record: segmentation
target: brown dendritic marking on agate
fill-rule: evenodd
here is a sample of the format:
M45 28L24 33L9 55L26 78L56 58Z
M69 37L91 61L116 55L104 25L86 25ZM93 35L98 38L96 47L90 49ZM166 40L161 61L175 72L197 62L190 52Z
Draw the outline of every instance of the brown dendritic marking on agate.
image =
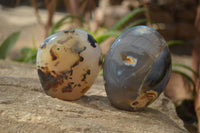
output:
M68 71L65 72L68 73L71 77L73 74L73 70L72 69Z
M80 91L82 92L80 93L86 93L87 91L90 87L86 87Z
M83 47L82 49L77 50L78 54L79 54L86 50L87 47Z
M55 77L54 78L55 81L53 82L47 82L47 80L45 80L46 82L42 85L46 85L46 83L48 87L44 90L48 90L51 87L53 89L57 86L53 86L53 83L55 83L58 77L59 78L63 80L61 81L67 80L69 81L67 85L68 86L65 86L61 89L62 93L68 93L72 92L75 87L81 87L81 84L76 84L73 82L69 82L72 81L73 70L73 66L74 67L79 64L75 63L71 68L70 70L64 72L60 72L56 74L56 72L54 71L49 72L53 74L48 74L48 76L53 75L58 75ZM89 75L90 74L90 70L88 69L86 73L83 76L83 82L86 79L86 75ZM81 92L82 93L84 93L90 88L86 87L88 88L84 88ZM47 79L51 79L49 78L47 78ZM52 81L54 80L49 80ZM43 77L45 76L41 76ZM44 78L42 78L44 79L46 79ZM43 81L42 79L41 81Z
M83 62L84 60L84 59L81 55L80 57L80 62Z
M52 91L57 91L57 89L56 89L58 86L63 84L64 82L64 80L73 79L71 78L72 77L68 78L71 73L65 72L61 72L57 73L54 71L49 71L47 67L39 67L38 69L38 73L40 80L41 83L44 90L47 91L50 89L52 89ZM72 92L73 90L73 89L78 85L73 82L69 82L67 86L63 87L61 91L64 93L65 92Z
M38 72L39 78L43 88L45 89L43 90L49 90L51 88L55 88L59 85L63 83L63 75L60 75L58 74L54 71L49 71L47 67L38 67Z
M80 60L79 60L75 62L71 67L71 69L79 64Z
M57 61L54 66L57 66L60 62L61 61Z
M47 67L38 67L38 73L40 80L41 83L44 90L47 91L50 89L53 89L54 92L58 86L63 84L64 82L64 80L72 79L71 74L72 76L72 70L70 71L61 72L49 71ZM66 86L64 90L66 90L63 92L70 92L70 87L71 89L75 88L76 84L75 86L74 82L69 82L68 86Z
M52 58L53 61L57 59L58 58L54 50L53 51L53 46L50 50L50 54Z
M77 66L80 65L78 64L84 60L85 59L81 56L79 56L79 60L74 63L71 67L71 69L72 69Z
M69 40L73 38L74 37L70 36L68 37L64 40L58 40L57 43L60 44L64 44Z
M68 33L74 33L76 31L74 30L67 30L63 32L67 34Z
M68 92L72 92L73 89L72 86L71 82L69 82L68 85L63 88L62 87L62 91L63 93Z
M152 90L148 91L142 94L135 100L131 103L131 105L133 108L137 107L135 108L140 107L145 107L152 103L157 97L158 95L158 93Z
M73 91L74 88L80 85L81 84L76 84L73 82L69 82L67 86L63 87L61 91L63 92L61 93L65 93L68 92L68 93ZM87 88L83 88L86 89L87 89ZM84 90L86 91L88 90ZM89 89L90 88L88 88L88 89Z
M81 84L76 85L79 87L81 87Z
M81 40L77 41L79 40L75 41L72 47L72 51L75 52L79 54L86 50L87 48L87 47L82 45L80 41Z
M89 69L86 71L87 72L83 74L83 79L82 77L81 81L85 81L86 80L86 76L89 75L91 74L89 73L91 73Z
M73 75L73 71L74 67L78 66L80 62L81 62L85 59L83 57L79 55L79 60L78 60L72 65L70 70L69 70L65 72L70 75L69 79L72 79L71 75L72 76Z

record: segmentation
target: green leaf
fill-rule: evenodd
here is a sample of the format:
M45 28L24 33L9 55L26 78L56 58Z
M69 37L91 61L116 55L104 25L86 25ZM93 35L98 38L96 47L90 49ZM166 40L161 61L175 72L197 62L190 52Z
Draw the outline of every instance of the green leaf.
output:
M130 24L126 27L122 30L125 31L126 31L126 30L138 25L145 23L149 20L146 19L141 19L137 20Z
M180 40L170 40L172 41L168 41L167 44L169 46L180 44L184 44L184 41Z
M30 63L35 64L36 63L37 49L35 48L25 48L27 47L21 49L21 57L17 59L15 59L15 61L22 62Z
M98 44L100 44L105 40L110 37L117 37L122 33L120 32L116 32L118 31L113 32L115 31L109 31L111 32L107 32L99 36L95 37L95 41L96 40Z
M1 44L0 49L0 59L5 59L7 55L18 39L20 34L20 32L15 32L11 34L4 40L5 41Z
M25 48L22 48L20 52L21 54L21 55L18 59L14 59L16 60L14 61L25 62L25 59L29 52L30 52L31 48L23 47Z
M133 17L138 14L144 12L146 12L148 10L144 8L139 8L137 9L136 9L132 11L124 17L118 21L115 25L110 28L110 30L118 30L120 28Z
M93 34L97 35L102 32L107 31L108 31L108 28L104 27L100 27L96 30L95 34L94 32Z
M190 67L186 65L179 63L172 63L173 66L177 66L182 67L190 71L198 78L199 78L199 74L196 72Z
M32 64L36 63L37 50L35 49L31 49L28 53L25 59L24 58L24 62L32 63Z
M23 55L27 55L30 50L30 48L25 47L21 49L21 54Z

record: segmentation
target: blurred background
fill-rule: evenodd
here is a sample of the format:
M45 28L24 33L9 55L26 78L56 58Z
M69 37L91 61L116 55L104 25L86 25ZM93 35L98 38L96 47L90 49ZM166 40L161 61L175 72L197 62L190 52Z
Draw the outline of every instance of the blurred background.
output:
M192 45L194 44L194 40L196 32L194 24L197 10L198 0L29 0L31 1L23 0L0 0L0 30L1 28L0 37L0 42L6 38L9 34L15 31L21 31L21 35L18 42L15 46L15 50L12 50L10 57L14 57L19 56L18 50L25 46L32 46L32 36L34 36L37 46L41 45L40 44L47 35L47 33L51 26L63 17L68 14L70 14L83 17L92 32L96 30L101 27L110 27L114 25L119 19L123 17L131 11L137 8L145 7L149 10L148 14L142 13L135 16L130 22L140 19L148 19L152 23L152 27L160 32L164 37L167 41L172 40L180 40L184 41L184 45L174 45L170 47L171 52L175 54L184 55L192 55ZM63 29L70 27L78 27L72 23L70 24L66 24ZM141 24L146 25L145 21ZM25 42L21 42L22 39Z
M198 120L200 117L200 105L199 101L200 91L199 83L200 61L200 15L199 0L0 0L0 59L11 60L34 64L36 56L37 49L46 37L56 32L57 31L72 28L81 28L92 34L101 46L104 56L116 37L125 30L136 25L146 25L151 27L160 32L167 42L172 53L173 71L171 78L167 87L165 90L165 95L172 99L176 107L178 115L184 122L187 129L191 132L198 132L198 127L200 127Z

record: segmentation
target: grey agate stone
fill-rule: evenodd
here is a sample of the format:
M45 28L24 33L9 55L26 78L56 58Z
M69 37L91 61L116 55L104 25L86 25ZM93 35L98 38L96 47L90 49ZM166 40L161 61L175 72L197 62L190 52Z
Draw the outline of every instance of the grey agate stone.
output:
M165 40L158 32L151 28L146 26L137 26L128 30L123 33L115 40L106 56L104 64L104 74L105 86L106 92L110 101L112 105L118 108L128 110L135 110L143 108L147 106L155 100L160 94L166 86L170 76L171 70L171 58L169 50Z

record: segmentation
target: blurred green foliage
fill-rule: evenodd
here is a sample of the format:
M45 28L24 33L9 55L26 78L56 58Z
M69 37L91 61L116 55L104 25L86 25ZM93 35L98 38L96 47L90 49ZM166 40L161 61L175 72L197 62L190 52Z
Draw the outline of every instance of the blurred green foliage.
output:
M136 9L132 11L125 16L121 19L114 25L110 28L111 31L115 31L120 29L122 27L135 16L139 14L147 11L147 9L143 8L140 8ZM136 26L134 25L135 23L136 22L132 22L132 23L127 26L127 27L131 28L131 25ZM144 22L140 20L138 24L138 26L141 22L142 23ZM125 28L126 30L126 27Z
M2 44L0 46L0 59L5 59L7 55L11 49L17 41L20 35L20 32L15 32L11 34L2 42Z
M184 41L180 40L170 40L172 41L168 41L167 44L169 46L180 44L184 44Z
M30 48L24 47L26 48L22 48L20 52L21 54L21 56L17 59L15 61L28 63L35 64L36 63L37 49L35 48Z
M28 63L35 64L36 62L37 50L35 42L35 39L33 35L32 40L33 48L30 48L26 47L22 48L20 52L21 54L21 56L17 59L15 59L15 61Z

